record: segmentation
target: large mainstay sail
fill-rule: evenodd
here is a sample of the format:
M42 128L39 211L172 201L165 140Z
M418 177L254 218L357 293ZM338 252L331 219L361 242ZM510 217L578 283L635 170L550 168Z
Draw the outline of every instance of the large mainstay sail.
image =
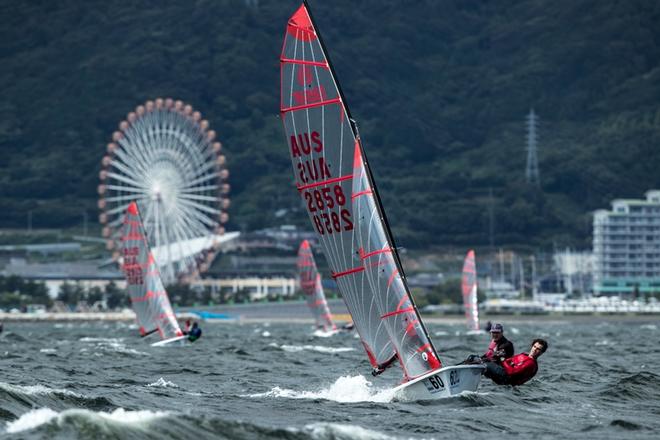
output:
M477 298L477 284L475 260L475 254L473 250L470 250L466 256L464 262L462 274L462 292L468 329L475 331L479 331L478 305Z
M332 320L332 318L323 289L319 272L318 272L309 242L305 239L301 244L299 248L297 264L299 273L299 279L301 288L306 297L307 303L315 319L317 327L321 328L326 331L336 330L336 327Z
M122 250L123 262L122 268L125 275L132 305L136 315L140 333L144 336L158 331L162 340L184 335L181 331L160 277L157 266L147 243L145 232L136 203L132 202L127 209L123 227L122 238L123 246Z
M434 349L422 325L406 285L400 273L400 265L381 215L382 211L368 167L363 161L358 136L315 26L304 3L289 19L281 56L281 113L293 166L297 189L301 195L330 267L373 366L385 363L396 354L404 369L405 378L410 379L441 366Z

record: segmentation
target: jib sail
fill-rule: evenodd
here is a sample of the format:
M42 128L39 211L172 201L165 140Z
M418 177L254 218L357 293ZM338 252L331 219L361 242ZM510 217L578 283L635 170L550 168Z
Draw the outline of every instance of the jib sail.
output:
M360 255L369 281L373 291L377 293L376 300L381 319L389 334L404 371L404 379L409 380L439 368L441 364L419 316L406 282L402 275L398 257L386 224L382 206L375 190L372 178L364 161L359 138L355 145L354 160L353 192L352 197Z

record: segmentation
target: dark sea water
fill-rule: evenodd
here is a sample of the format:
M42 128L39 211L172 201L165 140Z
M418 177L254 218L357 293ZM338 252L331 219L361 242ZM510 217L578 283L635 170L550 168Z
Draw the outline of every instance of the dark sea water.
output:
M0 337L0 438L171 439L228 438L261 439L323 439L458 438L462 439L511 437L520 438L660 438L660 326L657 318L640 319L590 318L561 321L541 320L503 321L509 338L516 344L516 352L524 351L532 337L546 337L551 349L540 359L540 372L529 384L516 388L495 386L485 378L478 393L432 402L399 402L389 390L399 377L393 371L372 379L367 360L353 334L342 334L324 338L313 336L309 324L252 324L202 323L204 334L200 342L187 347L154 348L136 336L135 326L122 323L5 323L5 331ZM458 362L471 352L483 352L488 343L487 336L467 336L461 324L428 323L429 330L445 364Z

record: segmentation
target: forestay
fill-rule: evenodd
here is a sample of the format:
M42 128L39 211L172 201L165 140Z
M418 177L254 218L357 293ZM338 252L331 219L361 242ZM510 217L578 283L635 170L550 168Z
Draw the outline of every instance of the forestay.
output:
M352 125L326 55L304 3L289 19L281 55L281 115L292 160L296 186L303 200L327 261L373 366L384 363L395 354L382 321L358 251L351 201L353 170L353 149L356 139Z
M477 286L475 259L475 254L473 250L470 250L466 256L464 262L462 274L462 292L466 318L468 329L476 331L480 330L479 324L478 311Z
M127 209L121 238L123 245L122 251L123 261L122 268L126 278L128 290L133 308L136 314L140 334L144 336L156 331L160 334L162 340L184 335L181 331L160 277L157 266L148 246L143 225L135 202L131 202Z
M315 319L316 326L326 331L336 330L336 327L332 320L332 318L322 286L321 280L309 242L305 239L301 244L299 248L297 264L301 289L306 296L307 304Z
M406 283L402 277L396 260L397 256L387 232L387 227L381 214L382 208L373 187L370 176L363 160L359 139L355 144L354 157L354 169L352 199L360 254L372 291L377 292L376 301L382 322L384 323L392 341L404 371L404 380L411 380L442 366L421 322Z

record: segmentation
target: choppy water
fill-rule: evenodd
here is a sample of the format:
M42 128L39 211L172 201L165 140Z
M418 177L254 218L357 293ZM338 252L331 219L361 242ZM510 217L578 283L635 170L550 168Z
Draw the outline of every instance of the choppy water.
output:
M132 438L175 439L209 438L286 439L495 438L505 435L527 438L655 438L660 429L660 325L650 317L647 321L600 320L555 322L503 322L519 353L535 335L549 339L550 349L540 360L540 372L532 382L517 388L494 386L485 379L478 393L432 402L399 402L388 389L397 379L392 372L375 379L368 375L369 367L355 337L345 334L324 338L313 336L308 324L203 324L204 337L191 347L153 348L135 335L135 328L122 323L28 324L7 323L0 339L0 438ZM469 353L484 351L488 336L466 336L461 325L428 324L445 364L458 362Z

